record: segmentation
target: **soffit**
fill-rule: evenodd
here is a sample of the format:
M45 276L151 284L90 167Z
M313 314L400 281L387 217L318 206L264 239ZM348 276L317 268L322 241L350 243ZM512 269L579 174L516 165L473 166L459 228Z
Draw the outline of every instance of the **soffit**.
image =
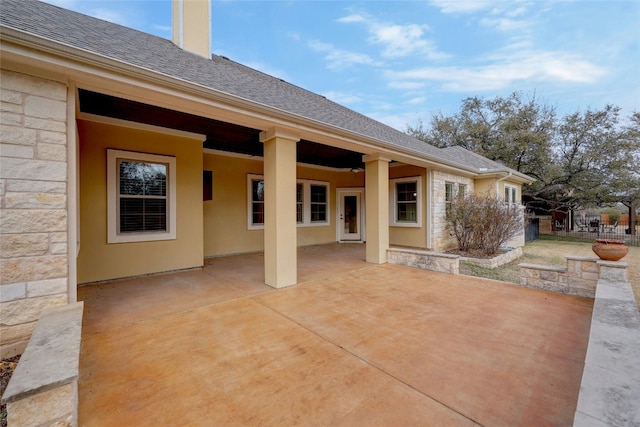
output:
M95 115L206 135L206 139L203 144L203 148L262 157L263 153L263 145L259 139L260 130L169 109L96 92L79 89L79 108L81 112ZM297 162L302 163L344 169L363 168L361 153L321 144L306 140L300 140L297 145Z

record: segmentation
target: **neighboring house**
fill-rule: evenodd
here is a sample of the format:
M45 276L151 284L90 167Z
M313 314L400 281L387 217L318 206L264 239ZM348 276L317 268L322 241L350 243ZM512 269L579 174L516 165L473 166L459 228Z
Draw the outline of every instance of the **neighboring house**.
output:
M2 117L0 173L2 266L0 324L2 358L22 351L43 308L75 301L77 284L198 267L209 257L264 251L266 283L277 288L296 284L296 246L348 241L366 242L366 260L384 264L389 244L444 251L454 243L445 225L446 204L459 191L489 190L519 204L522 184L532 182L531 178L460 148L438 149L320 96L222 57L210 55L208 20L207 2L173 2L186 8L173 16L206 21L184 25L174 18L175 42L33 0L2 0L0 7Z

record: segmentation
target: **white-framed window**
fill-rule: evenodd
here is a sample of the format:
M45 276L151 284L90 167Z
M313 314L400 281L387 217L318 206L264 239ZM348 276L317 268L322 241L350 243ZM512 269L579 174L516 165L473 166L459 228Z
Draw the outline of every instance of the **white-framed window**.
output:
M329 182L298 179L296 186L296 219L298 226L323 226L329 224ZM247 179L247 189L248 198L247 202L248 210L248 229L255 230L264 228L264 188L265 184L263 175L248 174Z
M328 197L328 186L326 183L308 182L308 186L307 188L310 195L309 199L310 201L310 208L309 223L316 224L326 224L328 221L328 208L329 204Z
M166 240L176 239L176 157L108 149L107 154L108 228L108 243L119 243Z
M454 198L455 192L454 187L454 183L450 182L445 182L445 214L446 218L449 218L451 214L452 207L452 203Z
M302 224L304 221L304 185L301 183L296 183L296 220L298 224Z
M421 208L422 204L421 177L412 177L393 179L390 180L390 225L394 226L411 227L417 227L421 226Z
M505 184L504 191L504 202L510 205L515 205L519 204L519 202L517 198L517 187L511 185Z
M451 182L445 182L445 214L446 218L449 218L452 208L452 203L455 197L459 200L463 200L466 196L467 192L467 185L459 183L457 185Z
M467 185L465 184L458 184L458 190L457 195L458 199L463 200L465 199L466 195Z

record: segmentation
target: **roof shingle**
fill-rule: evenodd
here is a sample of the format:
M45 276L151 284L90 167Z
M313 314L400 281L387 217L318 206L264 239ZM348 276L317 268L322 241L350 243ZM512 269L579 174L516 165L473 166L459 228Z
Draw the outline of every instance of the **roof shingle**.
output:
M18 30L74 48L93 53L110 59L201 86L320 123L375 139L391 147L410 151L431 160L439 161L478 173L477 159L452 150L444 150L428 144L327 99L322 96L217 55L208 59L181 49L168 40L133 29L34 0L2 0L0 7L0 25Z

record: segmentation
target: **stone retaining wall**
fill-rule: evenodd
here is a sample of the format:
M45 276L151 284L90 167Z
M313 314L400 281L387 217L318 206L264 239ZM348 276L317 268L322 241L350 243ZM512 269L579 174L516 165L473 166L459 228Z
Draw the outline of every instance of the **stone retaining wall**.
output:
M464 257L460 257L460 262L465 262L485 268L491 269L495 269L516 259L522 256L522 247L518 247L510 250L502 254L495 257L486 259L478 258Z
M3 69L0 72L0 302L0 357L7 358L22 353L41 313L47 307L63 305L69 301L68 283L67 206L67 86L61 83Z
M439 253L417 249L391 248L387 252L387 261L388 263L441 272L452 274L459 274L459 256L455 255Z
M9 426L51 426L64 427L77 425L78 382L83 302L50 308L43 312L26 349L21 357L2 398L2 402L7 404L7 420Z
M600 278L597 282L589 339L577 407L574 419L574 427L602 426L640 426L640 335L640 316L630 284L625 279L626 263L601 264Z
M524 263L519 264L521 275L521 284L527 287L547 290L560 293L594 298L595 294L596 284L601 274L608 276L613 275L626 274L626 269L617 272L619 263L603 261L596 257L591 257L567 255L567 267L540 265Z

